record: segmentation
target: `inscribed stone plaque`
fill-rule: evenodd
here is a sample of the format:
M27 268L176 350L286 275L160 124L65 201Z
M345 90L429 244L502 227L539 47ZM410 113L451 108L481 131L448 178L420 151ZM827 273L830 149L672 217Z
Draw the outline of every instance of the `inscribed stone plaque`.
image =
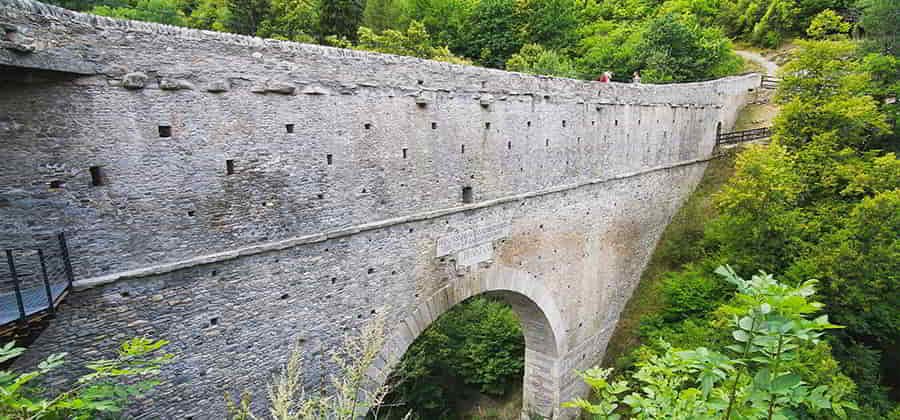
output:
M459 232L459 233L439 238L436 244L436 256L439 257L476 246L481 244L503 238L509 235L510 227L509 222L502 222Z
M493 256L493 245L490 241L472 248L462 250L457 254L456 263L457 268L461 268L471 266L481 262L490 260Z

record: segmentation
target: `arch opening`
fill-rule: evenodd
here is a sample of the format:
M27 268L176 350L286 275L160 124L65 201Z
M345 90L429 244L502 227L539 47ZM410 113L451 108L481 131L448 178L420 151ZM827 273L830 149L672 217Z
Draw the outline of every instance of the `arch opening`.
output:
M412 343L389 375L388 386L389 392L378 411L377 419L402 419L411 414L411 418L465 418L476 417L488 410L495 417L502 419L518 418L521 411L525 356L524 324L509 304L498 295L482 294L470 298L454 306L428 326Z
M555 418L559 416L562 365L561 360L565 352L565 331L562 327L561 315L550 293L538 282L526 273L499 273L495 270L490 270L494 275L488 275L483 279L462 278L443 288L422 303L390 331L388 339L375 365L368 373L373 389L391 380L392 374L415 341L440 317L464 301L473 297L504 302L511 309L518 321L524 346L521 362L522 400L521 415L531 417Z

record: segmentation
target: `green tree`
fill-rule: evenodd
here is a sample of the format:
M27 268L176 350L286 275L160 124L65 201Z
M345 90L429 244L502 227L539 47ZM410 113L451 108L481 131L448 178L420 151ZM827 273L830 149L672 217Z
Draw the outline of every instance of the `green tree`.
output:
M461 64L467 64L467 61L450 53L447 47L435 47L423 24L416 21L412 21L405 32L388 29L379 34L366 27L359 28L359 42L354 48L370 51L417 57Z
M396 384L393 395L387 400L388 404L401 404L399 411L404 413L410 410L420 416L443 416L449 414L453 403L465 394L467 386L472 386L483 393L496 396L506 394L514 382L522 377L524 366L524 340L519 322L509 306L498 301L477 297L460 304L443 315L424 331L408 349L395 373L394 379Z
M524 43L519 36L522 25L517 9L516 0L481 0L473 10L469 17L464 37L465 41L462 52L465 57L473 59L476 63L489 67L502 68L508 59L519 50Z
M836 147L850 147L856 150L865 150L878 143L880 137L889 134L890 126L874 98L868 95L877 85L873 84L873 77L860 57L857 44L847 41L822 41L818 42L800 41L800 50L792 61L782 69L783 80L777 95L778 101L784 104L775 124L775 136L780 143L794 150L812 142L816 136L831 135L837 142Z
M850 5L848 0L738 0L733 2L723 2L719 18L720 25L727 30L729 35L749 41L757 45L769 47L775 47L781 44L786 38L800 34L808 28L813 18L825 9L844 10Z
M854 367L856 355L884 354L864 357L869 361L881 359L888 383L897 383L896 373L884 367L896 364L897 334L895 311L898 302L896 273L900 258L896 237L897 191L900 187L900 165L894 153L881 150L897 137L888 121L892 106L876 99L887 97L896 89L897 62L892 56L862 55L856 44L848 41L803 41L791 62L782 69L783 79L776 97L783 104L775 123L772 145L749 148L738 157L735 174L717 198L719 216L708 224L704 240L715 257L734 261L739 271L757 267L784 272L793 281L813 277L822 280L822 297L837 320L848 327L834 337L836 350L865 391L859 395L867 411L876 417L887 414L878 373L864 374Z
M900 11L900 3L894 0L859 0L858 5L862 12L860 24L865 31L865 35L874 49L883 53L900 56Z
M229 0L199 0L191 12L188 18L188 25L193 28L219 31L224 32L229 31L229 23L232 19L228 4Z
M413 20L422 22L427 30L432 36L437 45L447 45L454 54L465 54L466 50L465 32L472 11L479 0L400 0L402 13L400 19L402 25L407 25Z
M616 22L644 20L654 14L659 1L655 0L588 0L583 3L582 23L583 27L599 20Z
M311 43L322 34L318 27L319 21L319 11L320 7L319 0L271 0L271 11L265 19L261 22L257 31L257 36Z
M269 13L270 7L270 0L227 0L227 5L229 12L229 18L227 25L229 31L241 34L250 35L255 35L260 25Z
M517 12L521 21L520 36L523 42L542 45L552 50L560 50L567 51L575 47L578 39L576 31L578 23L577 6L574 0L519 0L517 6Z
M0 418L13 420L62 419L91 419L121 413L128 403L161 383L156 379L162 366L170 362L173 356L160 350L169 342L162 340L153 340L142 338L135 338L121 344L116 359L107 359L90 362L84 366L91 372L80 377L66 390L49 396L33 384L40 378L64 366L66 353L53 354L39 364L35 370L22 373L0 369ZM20 356L26 349L15 347L12 341L0 348L0 364Z
M715 196L716 206L720 216L711 221L705 231L705 241L713 243L723 258L733 261L739 270L748 270L752 267L763 267L767 270L785 270L787 262L799 251L791 243L791 235L795 226L789 212L796 207L803 186L795 168L795 158L782 146L774 144L769 146L751 146L737 157L734 174L725 187Z
M897 237L900 227L900 162L892 154L875 159L870 169L856 172L856 180L870 185L874 192L873 196L865 198L853 207L845 223L837 230L831 233L809 254L795 262L791 268L790 276L796 278L813 275L820 279L823 285L823 295L831 307L833 316L848 327L848 331L855 339L884 350L895 349L900 345L900 294L900 242ZM850 185L850 189L861 188Z
M839 38L845 37L850 32L851 26L850 22L845 22L842 16L830 9L826 9L814 17L806 31L807 35L814 39Z
M139 0L132 4L121 7L112 7L104 5L93 7L90 12L94 14L117 18L137 20L160 23L179 26L187 26L187 20L184 14L179 9L177 0Z
M589 33L580 41L579 56L576 62L579 72L592 78L607 70L613 72L615 78L622 80L627 80L633 72L643 68L638 49L646 24L639 22L616 23L607 21L601 21L584 28L582 32Z
M573 78L578 76L574 66L568 57L558 52L552 50L548 50L541 46L536 44L525 44L519 52L513 55L506 63L506 70L511 71L552 76Z
M689 14L695 16L702 25L707 26L711 26L716 24L721 11L725 7L722 0L666 0L656 11L657 15L672 14Z
M82 11L89 11L95 7L106 6L110 8L129 7L130 3L129 0L48 0L44 2L73 10Z
M704 80L735 73L740 69L741 63L731 50L731 44L720 31L714 28L702 28L693 15L664 14L647 21L630 23L597 22L584 30L591 32L581 42L581 58L577 61L582 74L595 75L605 71L613 71L617 80L629 80L633 72L640 71L644 81L654 83Z
M647 82L676 82L700 80L718 77L736 72L740 67L740 61L731 50L731 44L718 29L710 28L702 28L692 15L677 15L667 14L653 19L642 34L642 38L637 47L638 60L643 67L642 75Z
M358 29L362 21L362 17L364 5L364 0L320 0L321 4L319 25L323 36L332 35L350 40L356 40Z
M399 0L367 0L363 12L362 25L378 32L388 29L400 29L400 17L402 12Z

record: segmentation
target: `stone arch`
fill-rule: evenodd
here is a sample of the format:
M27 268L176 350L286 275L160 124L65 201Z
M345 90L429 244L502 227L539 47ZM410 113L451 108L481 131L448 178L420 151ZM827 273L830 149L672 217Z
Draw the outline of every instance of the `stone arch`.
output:
M488 295L501 298L510 304L520 320L526 345L523 384L523 414L534 414L549 418L555 418L559 416L562 381L562 360L566 352L566 334L561 313L550 291L537 279L525 272L495 265L481 275L470 275L456 278L427 299L392 328L380 353L367 375L373 388L382 385L412 343L434 320L454 306L471 297L479 295Z

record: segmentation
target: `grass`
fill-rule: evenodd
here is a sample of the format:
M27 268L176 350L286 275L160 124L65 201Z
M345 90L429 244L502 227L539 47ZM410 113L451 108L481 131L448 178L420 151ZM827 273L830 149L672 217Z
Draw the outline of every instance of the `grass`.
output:
M472 420L521 420L523 390L520 383L518 386L514 387L505 395L501 397L492 397L480 393L470 400L461 402L457 408L461 419Z
M638 332L641 318L646 315L659 312L664 308L665 304L662 294L662 284L667 272L679 270L685 262L683 255L685 246L696 246L703 233L704 225L716 215L713 199L713 195L720 190L733 173L735 157L741 148L737 147L722 151L722 156L710 162L698 187L675 216L663 234L656 248L636 290L623 311L607 348L602 365L609 367L615 366L618 359L629 354L631 350L641 344Z
M778 112L778 106L769 102L762 104L750 104L745 107L740 114L736 122L733 130L736 131L771 126L774 119Z
M740 74L749 73L755 73L766 74L766 69L761 65L754 61L741 57L743 63L743 67Z
M738 50L742 50L754 52L761 54L764 54L770 50L762 47L756 46L748 42L739 40L733 40L732 43L733 49Z

